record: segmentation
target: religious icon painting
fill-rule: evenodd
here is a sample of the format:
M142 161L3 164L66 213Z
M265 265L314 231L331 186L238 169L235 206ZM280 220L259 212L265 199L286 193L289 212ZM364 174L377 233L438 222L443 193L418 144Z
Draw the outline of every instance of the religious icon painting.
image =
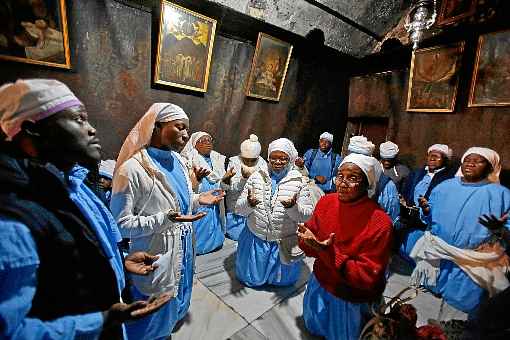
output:
M279 101L284 84L288 67L292 52L293 46L290 44L263 33L259 33L250 73L246 88L246 96L274 101Z
M69 42L65 0L41 0L35 1L3 0L0 5L0 52L0 59L55 67L67 69L71 69Z
M208 84L216 26L216 20L164 0L161 3L161 11L154 80L156 84L165 85L202 92L206 92Z
M470 107L483 106L510 106L510 30L506 30L482 35L479 38L476 58L468 106Z
M461 20L469 17L475 14L478 0L443 0L441 6L438 16L437 21L436 20L438 26L443 26L456 23Z
M454 44L422 49L413 52L410 71L407 103L406 110L417 112L453 112L456 100L459 77L459 73L464 47L464 42L459 42Z

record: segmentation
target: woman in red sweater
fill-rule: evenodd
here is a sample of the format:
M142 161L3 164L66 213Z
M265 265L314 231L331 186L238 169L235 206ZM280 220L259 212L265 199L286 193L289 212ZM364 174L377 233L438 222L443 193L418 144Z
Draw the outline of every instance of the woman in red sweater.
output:
M307 256L316 258L313 270L309 280L303 303L305 325L311 333L331 339L357 339L364 324L367 320L370 303L380 301L385 285L385 271L389 261L392 235L392 221L377 204L368 197L367 191L377 184L376 167L381 165L375 158L358 154L350 154L342 162L336 177L337 193L328 194L319 201L311 218L304 224L300 224L298 230L299 244Z

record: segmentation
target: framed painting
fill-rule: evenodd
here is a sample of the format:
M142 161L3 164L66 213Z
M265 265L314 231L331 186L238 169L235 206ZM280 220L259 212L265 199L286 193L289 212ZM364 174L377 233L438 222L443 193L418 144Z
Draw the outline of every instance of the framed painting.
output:
M485 106L510 106L510 30L495 32L479 36L477 52L472 80L468 107Z
M460 66L464 49L464 41L450 45L438 46L433 48L421 49L413 52L410 71L407 103L406 110L418 112L453 112L456 100L459 77Z
M443 0L441 6L438 16L437 21L437 26L442 26L452 24L458 21L471 16L475 14L478 0Z
M349 117L364 117L371 116L375 117L390 116L395 110L404 109L402 103L402 99L405 95L405 84L407 80L407 71L402 71L390 71L353 77L349 80L349 102L348 109Z
M71 69L68 29L65 0L41 0L35 1L3 0L0 6L0 59L43 65L67 69Z
M161 3L161 11L157 50L154 80L155 84L167 85L206 93L208 84L216 26L216 20L164 0Z
M274 101L279 101L284 84L288 67L293 49L292 45L263 33L259 33L257 43L247 84L246 91L246 95L250 97L259 98Z

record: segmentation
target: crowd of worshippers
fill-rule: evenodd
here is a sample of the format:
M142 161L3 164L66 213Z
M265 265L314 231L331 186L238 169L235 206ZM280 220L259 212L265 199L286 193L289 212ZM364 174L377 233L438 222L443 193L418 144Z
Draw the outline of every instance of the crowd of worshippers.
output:
M509 314L505 312L510 299L506 245L510 239L507 219L510 208L510 191L499 184L500 157L493 149L472 146L462 155L460 167L452 162L452 150L442 143L428 147L424 166L412 171L398 162L399 146L389 141L379 145L379 160L374 157L376 146L363 136L352 136L345 157L332 151L333 135L326 132L319 136L317 146L300 157L291 139L277 138L267 146L267 161L261 157L262 146L254 134L240 144L240 154L228 158L214 150L214 137L205 132L189 133L189 117L181 107L170 103L154 103L126 137L116 160L101 161L101 146L94 127L89 124L86 108L65 84L51 79L25 79L0 87L0 126L2 131L0 154L0 339L166 339L188 312L192 295L195 256L220 249L226 237L238 241L235 268L236 278L247 287L291 286L299 280L306 256L314 258L313 272L309 276L303 303L303 321L309 333L329 339L357 339L371 314L371 306L379 304L390 273L390 259L398 255L413 268L409 283L432 292L457 317L467 317L471 339L508 338Z

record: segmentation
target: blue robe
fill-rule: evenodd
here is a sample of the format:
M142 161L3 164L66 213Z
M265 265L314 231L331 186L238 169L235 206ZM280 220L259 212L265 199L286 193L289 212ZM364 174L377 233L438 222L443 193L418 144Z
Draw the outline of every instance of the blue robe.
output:
M295 284L299 278L303 262L298 261L289 265L282 264L280 260L278 243L275 241L266 241L259 238L252 233L249 228L245 228L240 235L238 243L236 262L236 278L248 287L256 287L265 285L288 286ZM271 173L271 187L272 195L275 194L278 183L284 178L288 171L283 171L279 173Z
M231 211L226 211L226 234L229 239L237 241L239 238L241 233L247 226L247 220L244 216L238 215Z
M392 220L394 224L397 222L400 215L400 206L399 195L398 190L395 184L392 180L389 180L384 187L377 199L378 203L381 207L388 215Z
M474 249L484 242L490 235L487 229L478 222L479 217L485 214L492 214L499 217L510 208L510 190L498 184L491 184L487 182L471 183L464 183L457 177L443 182L432 191L429 201L431 212L428 217L429 226L431 233L441 238L449 244L462 249ZM469 314L475 312L479 305L485 298L486 292L473 281L460 268L450 261L442 260L440 266L440 272L435 287L427 287L436 293L440 294L447 303L457 309ZM412 249L416 241L424 232L418 230L411 233L405 243L405 249L409 253ZM509 222L506 227L510 227Z
M25 225L16 221L0 218L0 324L2 324L2 340L7 332L16 339L57 339L94 338L98 337L102 329L103 317L101 312L72 316L63 317L55 320L45 321L34 319L27 316L37 287L37 270L39 263L37 248L29 230ZM51 165L47 168L66 185L70 198L80 210L94 232L115 273L119 297L125 285L122 259L118 250L117 244L121 239L116 223L107 208L91 190L83 182L89 171L76 165L68 175L68 180L64 180L64 174Z
M183 249L183 263L177 296L173 299L157 312L137 321L133 322L127 323L128 338L133 340L144 339L150 340L155 339L167 339L177 322L185 316L188 310L190 305L193 282L194 261L193 248L193 236L191 230L187 230L182 233L181 238ZM162 171L177 196L181 211L185 213L187 212L191 203L187 182L184 170L175 156L172 152L149 147L147 151L152 160L161 172ZM136 287L132 287L133 297L137 300L146 300L149 298L137 290Z
M312 273L309 278L307 287L303 301L303 316L306 328L315 335L324 337L329 340L357 340L365 323L370 319L370 303L352 303L336 297L331 294L321 287L314 274Z
M332 148L327 153L323 153L320 149L318 149L316 155L308 169L309 177L313 179L317 176L324 176L326 179L326 183L322 184L318 183L316 184L326 193L335 191L335 187L334 180L339 166L343 158L338 155L337 154L334 167L332 170L331 166ZM313 153L313 149L309 149L304 155L305 164L308 164L311 157Z
M193 229L195 230L196 244L196 251L198 255L208 253L222 246L225 238L223 230L223 226L220 214L220 208L218 204L207 206L201 206L194 212L197 213L202 211L207 212L207 215L201 219L193 223ZM215 189L220 189L220 183L216 183L210 182L206 176L201 182L199 188L200 193ZM203 157L209 165L212 170L213 167L210 157Z

